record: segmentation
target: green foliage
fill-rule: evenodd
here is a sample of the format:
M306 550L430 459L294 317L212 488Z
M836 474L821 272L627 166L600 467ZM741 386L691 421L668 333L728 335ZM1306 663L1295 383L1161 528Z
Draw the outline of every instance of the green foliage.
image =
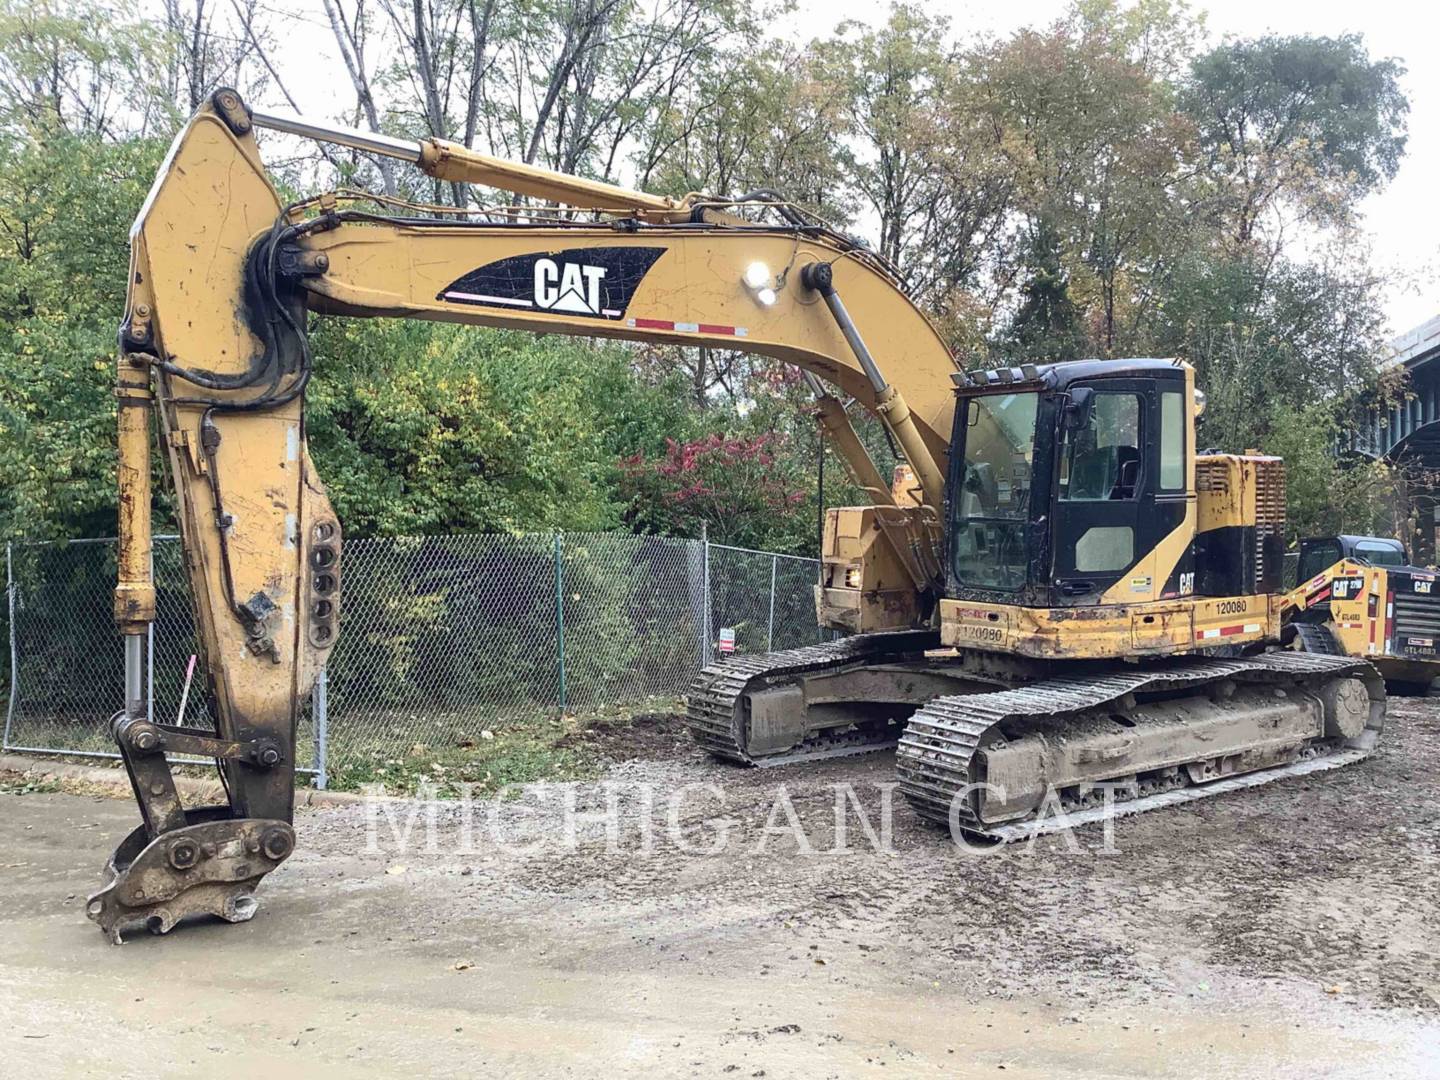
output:
M1070 295L1068 275L1061 261L1058 239L1053 230L1041 223L1032 238L1027 281L1021 291L1021 304L999 343L1001 353L1015 360L1046 361L1065 361L1079 358L1085 350L1086 340L1077 307Z
M39 777L31 777L16 773L0 774L0 794L18 796L34 794L50 794L59 792L63 786L58 779Z
M678 193L697 191L736 195L773 186L783 178L783 195L833 220L846 220L854 205L843 162L834 154L837 141L846 124L846 90L818 70L809 55L775 41L726 56L724 62L698 71L692 81L679 87L663 107L657 108L642 128L642 149L636 158L638 184L645 189Z
M619 521L609 485L619 452L656 443L656 427L666 422L666 397L626 377L624 353L567 340L396 321L358 323L325 320L316 328L317 377L309 399L309 436L336 509L355 535L411 535L450 531L599 530Z
M534 717L526 724L507 729L484 733L486 737L444 745L415 744L407 753L374 752L343 755L329 769L329 789L355 792L371 785L381 785L387 794L444 798L483 797L496 794L507 786L542 781L569 781L587 779L599 773L599 760L564 743L565 736L575 729L562 718Z
M1359 37L1265 37L1203 45L1198 18L1172 0L1078 0L1056 21L993 40L957 40L950 23L910 4L802 47L764 38L754 6L718 0L651 12L620 4L593 11L530 3L496 11L484 34L466 36L471 11L448 1L439 6L427 77L412 40L368 88L384 126L445 134L493 151L618 179L665 192L779 189L838 222L878 226L878 247L966 355L1025 359L1170 354L1194 362L1211 401L1201 439L1231 448L1289 449L1295 520L1318 523L1332 509L1323 496L1353 482L1358 517L1379 479L1339 469L1324 449L1347 403L1372 383L1382 330L1377 278L1350 232L1358 200L1393 176L1404 147L1405 102L1396 61L1369 57ZM324 319L313 328L318 367L307 412L312 451L350 536L617 528L694 536L813 554L815 442L804 390L776 376L777 365L712 350L623 346L413 323ZM252 83L257 73L226 44L97 5L0 3L0 532L35 537L103 534L113 527L113 403L109 389L128 258L126 234L164 149L154 137L224 77ZM415 640L388 640L397 667L464 613L464 598L393 571L409 591ZM286 180L307 191L338 177L377 180L372 163L341 157L286 162ZM637 601L598 561L584 571L589 589L617 609ZM467 189L408 177L397 191L463 201ZM1304 259L1286 242L1293 219L1324 231ZM833 505L855 495L832 458L827 493ZM872 423L860 423L878 461L887 455ZM524 644L497 640L486 646L520 658ZM624 659L600 651L596 663L607 670ZM407 34L403 17L379 33Z
M1349 405L1348 395L1373 380L1382 342L1377 279L1352 257L1337 251L1327 263L1308 264L1246 252L1235 255L1194 253L1181 260L1171 273L1167 296L1156 316L1154 338L1158 353L1185 357L1197 367L1197 382L1210 400L1201 427L1201 440L1225 448L1267 447L1272 417L1286 410L1328 409L1332 416Z
M112 6L90 0L0 0L0 132L45 136L63 133L94 136L114 135L129 117L148 115L161 101L153 75L163 61L164 35L156 27L124 16Z
M111 390L116 351L116 331L123 308L128 261L127 231L165 148L155 141L135 140L119 143L55 132L43 138L0 142L0 534L36 538L103 534L113 530L114 406Z
M1303 536L1321 536L1347 532L1368 534L1376 530L1387 531L1392 523L1386 520L1386 494L1393 486L1388 466L1377 462L1341 463L1336 452L1342 433L1332 408L1322 405L1299 407L1282 405L1272 412L1265 450L1284 458L1286 465L1287 531L1292 542Z
M1405 146L1405 118L1409 107L1398 81L1405 69L1393 59L1371 61L1358 34L1338 37L1274 36L1227 42L1196 58L1181 96L1182 108L1195 124L1199 146L1204 153L1235 239L1249 241L1260 217L1275 201L1292 200L1322 219L1344 219L1359 199L1395 175Z

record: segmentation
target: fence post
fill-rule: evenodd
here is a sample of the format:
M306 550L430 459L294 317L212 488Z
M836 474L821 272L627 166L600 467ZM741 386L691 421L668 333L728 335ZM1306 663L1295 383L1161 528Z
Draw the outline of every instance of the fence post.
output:
M702 520L701 525L702 564L702 611L701 644L701 667L708 667L712 661L711 621L712 617L710 568L710 546L708 538L708 523Z
M0 743L7 750L11 744L10 739L14 714L18 695L18 654L16 636L15 605L15 587L12 568L13 550L12 542L6 541L6 584L8 623L8 638L10 665L10 676L6 718L3 739Z
M778 555L772 554L772 570L770 578L770 587L769 610L767 638L767 652L774 650L773 640L777 578Z
M156 721L154 703L154 635L155 619L153 616L147 624L146 667L147 691L147 712L146 719L152 723ZM152 543L149 558L150 579L153 588L155 582L154 563L154 548Z
M559 707L562 714L567 710L567 699L566 669L564 635L564 593L563 534L558 531L554 537L555 601L557 640L557 653L559 684Z
M315 734L314 787L319 790L325 790L328 784L327 767L328 723L328 670L322 667L318 675L312 697L312 705L314 714Z

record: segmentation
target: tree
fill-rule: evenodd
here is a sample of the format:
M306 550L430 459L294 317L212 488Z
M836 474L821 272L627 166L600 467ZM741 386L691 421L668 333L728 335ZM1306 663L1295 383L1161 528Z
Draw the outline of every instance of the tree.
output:
M1068 276L1061 262L1060 246L1054 231L1040 222L1031 241L1025 283L1021 290L1021 304L1001 339L1001 352L1013 361L1060 361L1078 359L1086 349L1086 338L1076 306L1070 296Z
M1021 228L1027 239L1017 250L1042 251L1053 243L1040 232L1052 232L1071 280L1070 296L1083 307L1084 321L1092 330L1093 352L1111 356L1139 345L1137 327L1150 298L1142 282L1188 241L1185 156L1189 128L1172 107L1173 93L1165 75L1176 67L1193 34L1188 18L1167 3L1147 3L1122 12L1112 3L1077 4L1064 18L1042 30L1022 30L1008 40L981 49L974 62L985 87L984 101L1013 173Z
M114 375L116 332L123 308L128 262L127 229L165 150L160 141L131 140L117 145L58 132L41 141L0 144L0 534L37 538L106 535L114 530Z
M626 522L638 531L695 536L705 522L712 540L734 546L786 552L810 546L796 510L810 504L811 483L787 434L772 432L727 436L716 432L691 440L668 439L664 454L655 458L639 453L624 460L625 489L630 497Z
M1358 38L1266 38L1202 47L1191 14L1173 0L1077 0L1059 20L993 40L957 40L948 22L902 4L880 22L798 46L765 35L762 11L745 0L323 0L338 48L332 66L355 92L339 107L347 122L398 135L447 138L488 152L676 195L758 196L733 210L750 220L775 222L774 192L841 229L865 229L967 361L995 353L1010 360L1134 354L1186 357L1212 398L1201 439L1233 448L1283 448L1291 455L1295 520L1319 521L1322 491L1347 481L1321 462L1348 400L1372 382L1382 335L1377 276L1352 227L1358 199L1391 177L1404 147L1405 106L1394 61L1370 59ZM815 439L806 390L782 364L738 352L483 333L427 324L322 320L313 329L320 368L309 403L316 460L352 533L614 527L693 533L710 516L717 535L747 545L813 550ZM251 0L167 0L151 19L82 0L78 6L0 0L0 507L8 532L50 536L107 531L112 508L110 371L127 267L124 228L140 204L172 125L222 79L265 101L288 94L266 51L265 7ZM339 182L472 211L488 195L352 152L320 149L285 164L284 182L306 192ZM1291 220L1322 227L1307 258L1285 243ZM885 456L876 425L861 420L862 434ZM850 498L836 467L827 495Z
M601 530L619 525L618 476L622 456L654 452L668 432L683 425L683 399L674 384L649 389L630 376L624 351L614 347L594 348L574 339L540 340L528 334L389 320L325 321L316 328L317 376L308 397L309 434L317 465L339 515L353 535L413 535L462 531Z
M1322 536L1348 532L1368 535L1378 530L1408 540L1413 526L1406 523L1404 512L1397 517L1393 511L1404 500L1394 497L1403 491L1403 471L1384 463L1366 460L1342 461L1335 452L1343 434L1332 405L1301 407L1283 405L1273 410L1265 450L1284 458L1286 466L1286 510L1287 540L1292 543L1305 536Z
M369 16L364 0L356 0L353 13L347 13L341 0L322 0L344 66L354 89L356 97L354 122L357 126L362 120L371 132L381 133L382 126L374 88L374 76L367 64L366 53L369 37ZM384 157L375 157L374 162L386 195L395 196L398 192L395 168L392 161ZM353 164L359 165L358 157Z
M222 20L232 10L247 32L255 25L257 0L233 0L223 6L215 0L163 0L165 27L169 40L165 90L167 99L175 104L177 121L186 118L219 86L229 86L244 89L243 82L261 48L258 34L248 32L240 34L217 33L217 13Z
M411 124L427 134L458 142L473 149L482 124L486 84L497 59L498 42L505 34L498 24L496 0L379 0L402 46L393 77L407 81L419 110L420 124ZM373 96L364 67L364 0L356 0L355 19L346 21L339 0L325 0L331 24L364 114L374 130L379 130ZM453 180L449 186L453 206L462 207L469 205L469 184Z
M1332 415L1349 406L1351 397L1374 381L1383 346L1383 317L1379 304L1381 281L1358 251L1336 249L1325 260L1309 263L1255 253L1192 253L1171 274L1154 342L1157 354L1182 356L1197 367L1197 382L1210 399L1200 432L1202 442L1234 450L1267 445L1273 418L1286 410L1329 409Z
M998 234L1010 204L1011 182L1002 170L995 129L978 109L972 73L954 59L945 43L949 22L931 18L914 6L896 5L884 27L873 30L846 23L820 52L819 71L848 90L847 112L852 130L830 149L847 166L851 182L878 223L878 252L897 268L910 290L923 300L934 300L951 288L972 284L986 247Z
M0 0L0 129L13 134L62 131L75 135L118 137L127 134L131 117L150 114L157 96L146 80L147 52L142 24L118 17L109 7L87 0L74 4L42 0L34 3Z
M1282 208L1322 224L1348 220L1358 200L1394 176L1404 151L1408 102L1398 84L1405 68L1393 59L1371 61L1359 34L1338 37L1271 36L1250 40L1231 40L1196 58L1180 95L1181 106L1194 123L1229 235L1238 245L1250 242L1265 215Z

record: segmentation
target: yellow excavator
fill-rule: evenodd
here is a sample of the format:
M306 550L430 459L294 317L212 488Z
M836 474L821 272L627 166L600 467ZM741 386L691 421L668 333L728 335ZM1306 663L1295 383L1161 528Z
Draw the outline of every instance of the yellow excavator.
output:
M343 574L342 532L306 448L304 397L312 372L309 315L411 317L526 330L745 350L802 367L816 393L820 421L871 502L827 514L817 608L821 623L847 635L826 645L722 660L697 677L686 706L692 734L717 757L753 764L792 762L896 744L901 789L922 816L1002 839L1045 829L1048 808L1084 818L1100 795L1131 811L1359 758L1371 748L1385 715L1383 684L1364 660L1270 649L1280 641L1281 462L1254 455L1196 455L1194 372L1174 360L1092 361L963 372L883 259L771 192L666 198L499 160L440 139L411 142L263 113L221 89L180 132L137 219L117 370L120 537L115 613L126 644L125 705L111 723L143 820L116 850L86 912L115 941L132 928L164 933L189 914L249 919L258 882L291 855L296 716L338 636ZM156 610L151 568L150 414L154 413L169 462L216 730L162 724L146 713L144 639ZM260 161L257 127L408 161L432 178L495 187L550 205L465 212L343 191L284 205ZM888 486L851 428L842 395L875 415L904 457L914 482ZM177 794L167 754L216 758L229 798L221 807L185 808Z

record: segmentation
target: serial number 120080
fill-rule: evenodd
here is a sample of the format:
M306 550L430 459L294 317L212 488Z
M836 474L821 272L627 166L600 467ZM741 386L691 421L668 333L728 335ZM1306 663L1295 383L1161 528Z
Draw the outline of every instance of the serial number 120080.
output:
M999 642L1003 640L1004 632L1001 626L965 624L958 625L957 632L959 637L976 641Z

